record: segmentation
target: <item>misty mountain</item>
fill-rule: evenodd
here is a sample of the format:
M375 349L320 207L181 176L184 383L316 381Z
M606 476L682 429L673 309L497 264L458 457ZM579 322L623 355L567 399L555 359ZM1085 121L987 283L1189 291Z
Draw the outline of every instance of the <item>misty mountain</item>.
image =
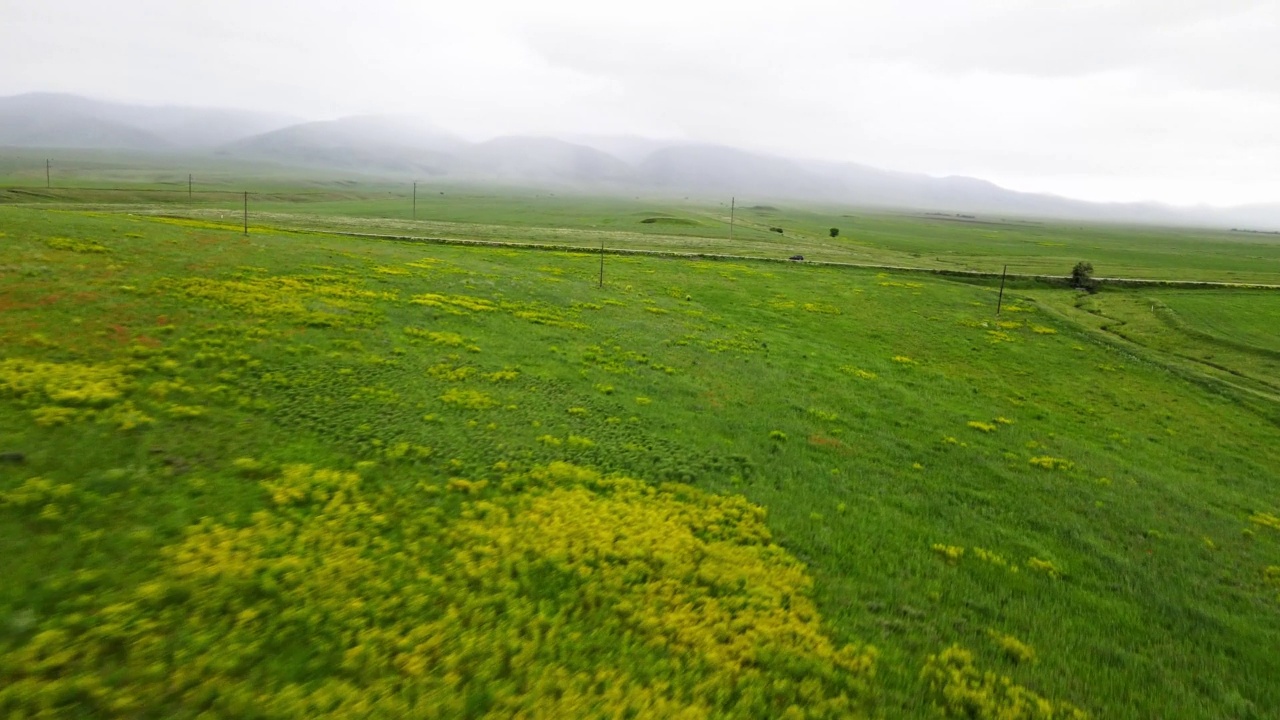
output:
M728 147L700 145L665 148L654 152L638 165L639 177L646 185L692 195L711 195L718 196L739 195L781 199L808 198L816 200L827 200L838 194L837 189L817 175L806 171L795 161L756 154Z
M210 148L289 125L297 119L245 111L164 106L152 107L106 102L66 94L32 93L0 99L0 146L156 150Z
M0 146L31 148L58 148L136 150L152 150L166 148L170 145L160 137L137 128L96 118L79 116L32 117L23 113L9 113L0 107Z
M1193 224L1273 230L1280 229L1280 204L1227 208L1176 208L1156 203L1094 203L1042 194L1016 192L980 179L895 172L857 164L783 158L724 146L682 143L627 136L502 137L475 144L417 119L373 116L298 123L285 118L233 110L139 106L102 102L69 95L30 94L0 99L0 146L160 151L175 153L211 153L234 160L263 161L294 168L357 173L375 177L551 188L583 192L664 195L719 199L785 200L848 206L956 213L1166 224Z
M561 140L595 149L634 165L639 163L655 152L666 148L690 144L682 141L663 140L627 135L579 135L560 136Z
M568 188L607 183L625 183L632 179L634 169L622 160L592 148L546 137L504 137L473 144L433 127L399 118L361 117L296 125L227 145L220 152L248 159L262 159L298 165L348 170L368 174L388 174L404 177L433 177L472 182L496 182Z
M618 158L596 149L556 139L533 137L502 137L474 145L459 153L456 169L461 174L504 182L549 183L559 185L579 185L603 183L626 183L633 179L634 170L629 164Z
M445 132L407 119L370 116L297 124L228 144L219 149L220 153L244 158L272 160L289 164L347 170L370 174L389 173L400 175L424 174L433 176L446 174L456 167L455 153L465 150L469 143Z

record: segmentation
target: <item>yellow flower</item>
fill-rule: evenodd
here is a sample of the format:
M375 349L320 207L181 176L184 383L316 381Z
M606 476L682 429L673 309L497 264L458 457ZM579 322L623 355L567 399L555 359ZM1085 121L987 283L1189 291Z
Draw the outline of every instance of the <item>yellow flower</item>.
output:
M1049 470L1069 470L1074 467L1074 463L1065 459L1048 456L1030 457L1029 463L1034 466Z
M940 543L936 543L931 546L933 551L941 556L949 562L953 564L959 562L963 557L965 553L965 548L961 546L950 546Z
M1038 572L1043 572L1052 578L1056 579L1060 578L1063 573L1057 566L1050 561L1044 560L1034 557L1027 560L1027 567Z
M988 634L1010 659L1018 663L1029 663L1036 661L1036 653L1031 646L1022 642L1012 635L1005 634L989 629Z

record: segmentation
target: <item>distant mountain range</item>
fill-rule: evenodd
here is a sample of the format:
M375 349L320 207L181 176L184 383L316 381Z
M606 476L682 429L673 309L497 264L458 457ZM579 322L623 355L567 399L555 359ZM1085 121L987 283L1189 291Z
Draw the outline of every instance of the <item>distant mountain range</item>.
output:
M72 95L35 93L0 98L0 146L148 150L210 149L242 138L297 123L299 119L234 110L159 106L151 107L103 102Z
M1043 194L1016 192L979 179L894 172L855 164L787 159L728 147L622 136L502 137L474 144L421 121L387 117L357 117L320 122L234 110L176 107L150 107L103 102L77 96L41 93L0 98L0 147L101 149L203 154L380 177L540 187L605 194L650 194L722 199L731 196L761 200L797 200L811 203L944 212L1163 224L1185 224L1280 230L1280 203L1229 208L1180 208L1154 203L1093 203Z

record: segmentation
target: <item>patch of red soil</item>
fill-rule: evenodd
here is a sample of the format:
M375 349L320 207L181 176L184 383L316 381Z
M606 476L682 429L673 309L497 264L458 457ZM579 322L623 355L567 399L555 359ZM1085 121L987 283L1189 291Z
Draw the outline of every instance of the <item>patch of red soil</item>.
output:
M812 434L808 439L809 444L817 447L821 447L833 449L844 454L852 454L854 450L840 440L816 434Z

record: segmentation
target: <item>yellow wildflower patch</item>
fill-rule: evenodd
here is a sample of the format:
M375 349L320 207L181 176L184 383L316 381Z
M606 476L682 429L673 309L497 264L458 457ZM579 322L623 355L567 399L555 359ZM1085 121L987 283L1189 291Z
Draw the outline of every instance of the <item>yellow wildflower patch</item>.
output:
M1276 530L1280 530L1280 518L1273 514L1265 512L1257 512L1250 516L1249 520L1253 523L1264 527L1268 527Z
M841 372L843 372L857 378L868 380L876 379L877 375L875 373L858 368L854 366L850 366L846 365L839 368Z
M484 312L490 312L495 311L499 308L490 300L462 295L447 295L435 293L426 293L411 297L409 302L413 304L440 308L449 311L454 314L465 314L461 311Z
M155 578L92 610L94 622L42 630L0 658L6 670L5 707L20 716L35 715L71 687L85 715L120 716L199 704L209 715L291 717L866 717L876 657L874 648L833 645L811 598L812 583L801 564L770 540L762 509L737 497L713 496L683 485L654 486L626 478L608 478L576 466L558 464L520 476L530 491L464 502L460 521L447 522L431 507L431 494L402 495L366 485L353 473L292 466L263 484L274 505L241 525L202 520L162 553L165 565ZM308 683L294 683L282 674L277 642L300 635L307 637ZM447 486L469 496L479 483L454 478ZM42 485L29 492L42 505L53 490Z
M496 400L485 393L469 389L455 389L448 391L439 397L442 402L462 408L474 410L482 410L490 408L498 404Z
M44 243L51 248L85 254L99 254L111 252L108 247L91 241L83 241L60 237L44 238Z
M207 410L205 407L174 404L170 404L165 410L171 417L182 419L189 419L201 417L206 414Z
M504 302L501 307L512 316L534 324L578 330L587 329L587 325L568 318L557 308L539 303L526 303Z
M992 432L996 429L996 425L990 423L979 421L967 421L967 426L973 429L986 433Z
M58 484L39 476L26 479L23 484L7 492L0 492L0 505L9 505L21 508L31 508L37 506L43 506L55 502L64 502L71 498L75 491L74 485L66 484Z
M72 422L81 414L77 409L57 406L43 406L30 411L36 424L42 427L49 427L63 425Z
M809 408L807 412L814 417L820 420L830 422L836 421L839 417L837 413L816 408Z
M85 406L104 406L119 400L132 385L124 367L116 365L87 365L76 363L54 363L11 358L0 362L0 397L6 396L33 402L48 401L62 405Z
M1065 459L1048 456L1038 456L1029 459L1029 464L1048 470L1071 470L1074 466L1073 462Z
M1043 560L1035 557L1030 557L1026 563L1028 568L1035 571L1044 573L1055 579L1059 578L1064 574L1062 570L1050 561Z
M489 480L483 480L473 481L462 478L451 478L447 483L446 488L451 491L467 494L477 494L488 488L489 484Z
M439 345L456 347L464 344L465 340L461 335L451 332L437 331L433 331L412 327L405 327L403 332L411 337L424 339Z
M933 706L940 716L947 718L962 718L966 720L1087 720L1088 714L1069 703L1049 700L1022 686L1014 684L1010 678L990 671L982 671L975 667L973 654L959 645L954 645L936 655L930 655L920 676L928 683Z
M286 318L317 327L336 327L346 325L367 325L372 321L373 301L395 299L395 293L362 289L347 279L331 275L304 276L242 277L224 280L193 277L159 284L162 291L174 290L183 296L250 316Z
M965 553L965 548L961 546L951 546L940 543L935 543L930 547L934 552L939 555L952 564L959 562L963 557Z
M1016 663L1030 663L1036 661L1036 655L1034 648L1011 635L1001 633L995 630L988 630L988 635L1003 652L1008 657Z
M1010 563L1007 559L995 552L979 547L972 547L973 556L984 562L1004 569L1014 573L1020 572L1017 565Z
M462 382L475 373L475 368L468 366L458 366L447 363L440 363L427 368L427 374L435 379L447 382Z

